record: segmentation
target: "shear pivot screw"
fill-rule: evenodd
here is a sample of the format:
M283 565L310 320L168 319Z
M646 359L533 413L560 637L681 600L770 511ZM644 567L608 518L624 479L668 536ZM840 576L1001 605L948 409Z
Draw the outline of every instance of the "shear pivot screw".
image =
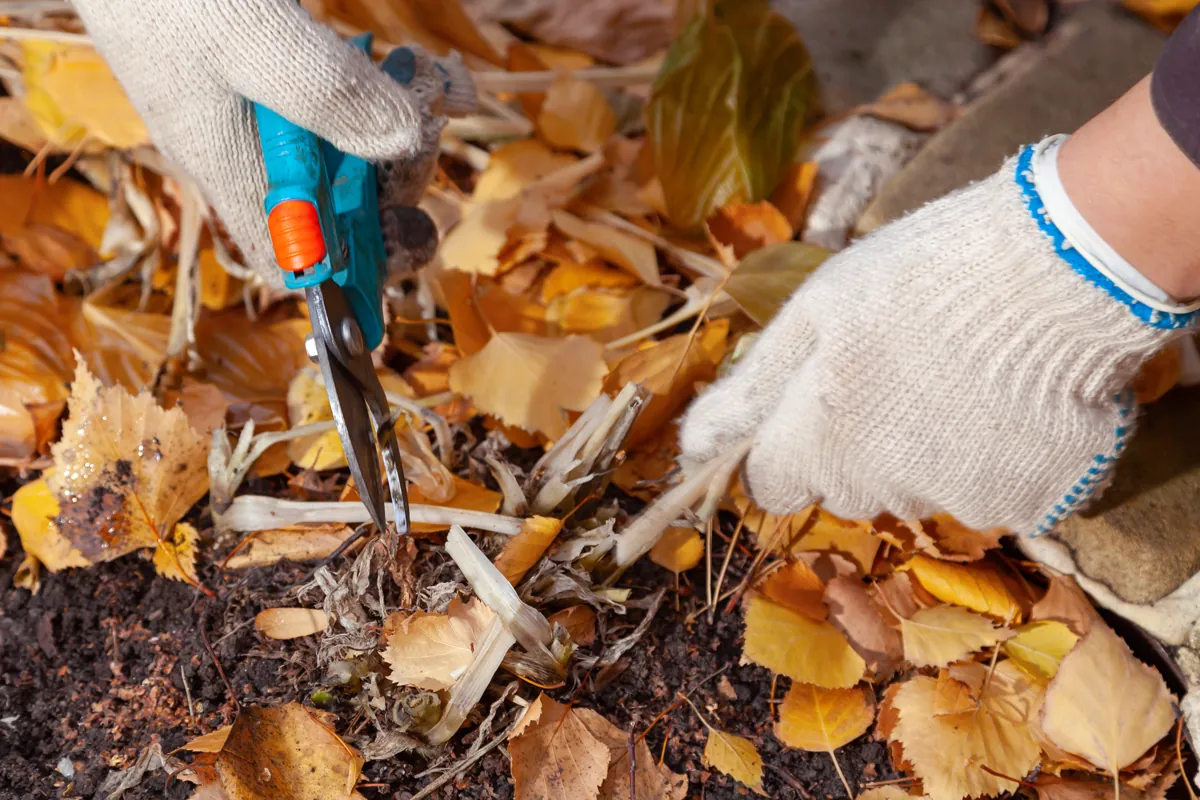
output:
M318 351L316 339L311 335L305 337L305 351L309 358L311 360L315 362L318 358Z

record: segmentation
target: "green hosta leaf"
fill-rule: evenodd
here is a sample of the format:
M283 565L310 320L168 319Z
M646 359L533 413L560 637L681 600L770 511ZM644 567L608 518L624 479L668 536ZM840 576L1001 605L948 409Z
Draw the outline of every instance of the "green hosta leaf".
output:
M757 202L771 193L796 151L801 130L817 99L811 60L794 28L764 0L719 0L710 14L693 20L678 36L667 55L646 112L656 171L662 184L671 223L685 229L697 229L716 207L729 202Z
M737 266L726 283L725 290L749 317L764 327L789 297L831 253L819 246L801 242L784 242L767 247L749 254Z

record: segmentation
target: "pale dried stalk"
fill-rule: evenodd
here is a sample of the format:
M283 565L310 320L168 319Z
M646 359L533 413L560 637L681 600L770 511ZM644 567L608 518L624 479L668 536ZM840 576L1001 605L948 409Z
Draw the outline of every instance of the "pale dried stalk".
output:
M283 431L273 431L254 435L255 426L253 420L248 420L240 433L235 447L231 449L226 428L222 427L213 431L208 461L208 468L210 480L210 501L215 519L220 527L222 514L229 506L237 489L254 463L268 448L277 443L334 429L336 424L331 420L312 423Z
M606 224L650 242L663 251L673 256L685 266L700 274L720 280L728 274L728 270L717 260L707 256L687 250L672 243L668 240L633 223L616 214L590 205L584 212L588 219Z
M476 649L469 665L451 688L442 717L424 736L430 744L438 745L447 741L456 733L485 692L508 652L517 640L497 617L492 621Z
M679 484L666 492L644 510L625 531L618 535L613 551L614 575L618 574L652 549L667 527L703 498L709 498L704 504L705 511L711 515L720 499L711 497L717 493L724 493L729 478L746 457L754 438L748 437L723 453L697 468ZM702 516L700 522L707 521Z
M90 46L92 42L91 37L85 33L77 33L55 30L48 30L11 27L0 27L0 39L17 40L37 40L69 44L74 44Z
M490 141L513 138L524 138L532 135L534 130L532 123L525 121L500 119L475 115L471 115L466 117L448 120L443 133L455 138L472 141Z
M522 72L510 72L501 70L472 72L472 79L479 90L495 93L512 92L535 92L546 91L564 72L574 78L592 83L599 88L610 88L617 89L652 83L659 72L659 64L642 64L630 66L609 68L600 67L568 71L549 70Z
M370 517L365 505L358 501L334 501L330 502L296 501L266 496L244 495L234 499L220 519L224 529L247 532L268 530L302 524L341 523L352 525L368 522ZM460 525L513 537L520 532L522 525L520 518L471 510L423 504L410 504L410 519L413 524ZM393 510L390 502L386 508L388 520L393 519Z
M199 240L206 206L200 198L198 189L190 181L180 182L181 215L176 282L165 361L188 357L188 368L194 365L195 323L200 307L200 294L198 286L198 260Z

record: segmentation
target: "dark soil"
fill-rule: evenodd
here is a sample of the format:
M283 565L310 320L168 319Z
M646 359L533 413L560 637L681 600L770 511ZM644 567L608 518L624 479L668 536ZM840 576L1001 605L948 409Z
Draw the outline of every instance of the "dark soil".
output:
M286 592L309 574L306 568L287 564L239 572L208 568L201 577L217 596L211 600L189 586L156 577L152 565L135 555L106 564L56 575L43 573L39 595L8 587L23 556L15 536L10 536L10 551L0 565L0 723L0 798L92 797L108 772L132 764L143 749L157 740L166 754L193 737L232 722L237 711L203 641L206 635L240 703L246 705L304 701L319 682L311 641L274 642L255 633L253 615L268 605L293 604ZM595 708L621 728L641 732L674 701L676 692L693 690L690 697L715 725L754 740L766 763L764 786L771 797L808 799L845 796L828 754L784 749L772 734L771 676L764 668L739 665L742 618L738 611L684 625L688 611L703 604L704 566L685 576L679 612L671 591L647 634L598 690L587 684L574 695L577 705ZM690 709L682 705L663 718L646 738L652 752L691 781L689 797L741 798L747 790L701 764L707 730ZM426 782L412 777L427 766L420 756L405 755L365 765L363 794L369 798L407 798ZM437 797L511 798L510 765L504 748L497 748ZM893 777L884 745L865 737L838 751L838 760L856 792L862 782ZM194 787L167 779L162 771L151 774L124 798L185 798ZM640 597L672 581L669 574L647 562L639 565L622 582ZM458 754L470 745L475 731L469 729L450 744ZM64 758L75 768L72 780L55 771ZM738 554L729 573L733 580L745 565L745 554ZM787 680L775 686L775 701L783 697ZM525 685L521 693L532 700L539 690ZM335 706L342 713L343 731L352 712ZM573 694L563 689L555 697L567 701ZM686 579L699 582L698 598ZM194 717L188 713L188 692L194 704ZM631 624L645 612L631 610Z

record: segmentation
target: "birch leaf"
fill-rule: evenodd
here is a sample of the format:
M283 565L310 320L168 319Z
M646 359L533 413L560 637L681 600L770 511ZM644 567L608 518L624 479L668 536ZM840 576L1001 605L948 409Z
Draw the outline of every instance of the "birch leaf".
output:
M207 457L209 440L193 429L181 408L161 409L147 391L135 396L120 387L102 387L79 358L68 406L70 413L63 427L63 438L51 448L57 467L47 483L59 502L58 528L90 560L111 560L129 552L171 541L172 531L177 521L208 491Z
M192 752L213 753L219 753L224 746L232 729L232 725L227 725L188 741L181 748Z
M548 89L537 120L538 131L549 144L557 148L592 153L602 150L605 143L617 131L617 117L604 95L590 82L562 73L554 81Z
M507 541L501 552L494 562L496 567L513 586L517 585L528 570L538 562L562 529L562 521L554 518L535 516L525 520L519 533Z
M383 660L391 666L390 680L402 686L412 686L436 691L450 687L467 667L473 658L476 643L482 638L494 616L493 612L476 597L467 605L455 598L443 615L419 611L407 616L399 612L389 615L384 627Z
M779 719L775 727L776 736L787 746L813 752L832 752L864 734L875 719L875 707L873 694L868 686L838 689L825 689L805 683L795 683L788 691L779 710Z
M938 696L937 679L919 675L899 685L891 700L899 717L888 738L902 745L905 759L910 762L914 773L922 779L926 795L933 800L960 800L965 797L991 796L1017 791L1018 785L980 769L983 764L997 772L1016 777L1028 774L1040 761L1041 751L1034 737L1036 714L1040 693L1039 686L1010 661L1001 661L996 667L977 709L957 714L938 715L935 710Z
M603 224L585 221L563 210L554 210L552 214L553 224L567 236L594 247L607 262L626 270L649 286L656 286L660 284L657 256L653 245L632 235Z
M1176 716L1174 700L1160 674L1134 657L1127 644L1105 625L1095 625L1061 661L1056 674L1047 687L1041 721L1042 730L1054 744L1069 752L1083 757L1113 774L1135 762L1173 727Z
M519 800L544 800L548 798L596 798L606 778L611 758L609 748L590 729L588 716L600 716L593 711L560 704L542 693L530 706L509 741L515 797Z
M566 608L551 615L547 618L552 627L556 624L563 626L570 635L573 642L581 647L585 647L593 643L596 637L596 614L591 608L585 605L577 605Z
M861 581L853 577L839 577L829 582L823 599L829 610L829 621L843 633L853 648L865 659L875 676L887 676L900 667L903 656L903 646L900 633L888 625L881 609L872 598Z
M785 566L775 571L757 588L760 593L774 602L818 621L825 620L828 615L828 609L824 602L825 584L806 562L797 560L788 562Z
M26 553L33 556L53 573L66 568L88 566L92 563L61 533L54 521L59 513L59 503L47 485L44 477L23 485L14 493L11 514L12 521Z
M153 556L154 564L158 575L194 585L200 583L196 574L196 559L198 550L199 532L191 525L183 521L174 526L172 533L158 543Z
M993 621L963 608L943 605L917 611L909 618L900 620L905 659L916 667L935 667L944 666L969 654L993 645L1012 636L1014 632L996 627Z
M583 411L599 395L607 369L603 357L603 346L582 335L553 339L528 334L497 333L480 352L457 361L450 368L449 377L452 390L470 398L479 410L499 417L506 424L557 438L566 432L565 410Z
M1065 575L1051 576L1047 593L1031 608L1031 619L1036 621L1051 620L1062 622L1075 634L1083 637L1093 626L1104 624L1095 608L1073 577Z
M516 141L501 146L491 152L488 165L478 177L472 197L473 201L479 203L498 200L505 200L519 195L524 188L535 181L576 162L576 156L552 152L546 145L534 139Z
M703 765L716 769L760 794L764 794L761 784L763 775L763 761L753 743L748 739L710 727L703 756Z
M1079 638L1063 623L1055 621L1035 621L1016 629L1016 635L1005 642L1002 647L1006 655L1037 679L1047 681L1054 677L1063 658L1074 646Z
M824 551L842 554L852 560L863 575L870 573L877 553L882 542L870 521L860 521L844 520L818 508L802 529L804 533L791 545L791 553L796 554L808 551Z
M697 566L703 557L705 549L704 541L695 529L688 527L668 527L648 555L654 563L678 575Z
M960 564L939 560L918 554L898 569L909 571L929 593L942 602L965 607L978 612L1011 621L1019 621L1022 616L1022 603L1004 581L995 566L985 563Z
M826 688L849 688L860 682L865 670L865 662L851 647L843 635L830 623L816 621L755 594L750 598L747 609L743 661L752 662L793 679Z

